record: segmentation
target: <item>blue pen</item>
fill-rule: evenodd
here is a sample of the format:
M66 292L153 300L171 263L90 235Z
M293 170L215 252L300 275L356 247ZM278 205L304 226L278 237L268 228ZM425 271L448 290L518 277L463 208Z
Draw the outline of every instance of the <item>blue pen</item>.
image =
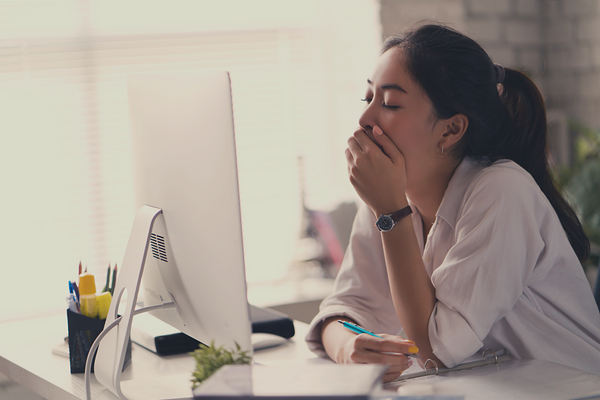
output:
M363 328L358 325L351 323L347 321L338 320L339 324L340 323L346 328L358 334L363 333L380 338L384 338L371 332Z
M73 289L73 293L75 297L76 303L78 310L80 310L80 296L76 281L71 283Z
M67 300L68 307L72 312L76 313L80 313L74 298L74 294L72 293L67 297L66 301Z
M72 285L76 299L79 304L80 301L79 291L77 285L77 283L76 282L72 282Z
M78 301L75 292L73 285L71 281L69 281L69 296L67 299L69 306L73 312L80 312Z
M338 322L344 326L346 328L358 334L364 333L375 337L381 338L383 339L384 338L380 336L361 327L361 326L351 323L347 321L338 320ZM414 353L409 353L404 355L415 358L420 358L418 354Z

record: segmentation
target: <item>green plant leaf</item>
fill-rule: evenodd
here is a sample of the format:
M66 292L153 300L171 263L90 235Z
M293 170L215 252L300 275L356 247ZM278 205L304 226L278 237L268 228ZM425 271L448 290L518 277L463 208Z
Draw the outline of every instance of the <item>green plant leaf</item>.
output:
M571 178L565 190L568 196L574 202L574 207L580 216L586 232L590 240L596 243L600 243L600 158L591 158L581 167L580 171Z
M599 172L600 154L600 130L593 129L575 120L570 119L568 123L571 132L576 135L573 144L573 159L570 165L561 165L558 170L553 172L553 177L558 190L560 190L579 216L585 232L591 243L597 245L592 247L592 253L590 258L584 265L597 265L598 253L598 245L600 245L600 176Z
M195 388L207 379L223 365L234 364L250 364L252 360L247 351L242 351L238 343L235 342L236 350L226 350L224 346L216 347L212 341L210 346L200 344L199 348L190 354L193 356L196 362L196 368L192 374L192 388Z

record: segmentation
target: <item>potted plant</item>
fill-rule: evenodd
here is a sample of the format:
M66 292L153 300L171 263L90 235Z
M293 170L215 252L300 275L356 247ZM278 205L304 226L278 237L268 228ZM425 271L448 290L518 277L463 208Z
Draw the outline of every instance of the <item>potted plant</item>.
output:
M600 276L598 267L600 259L600 130L592 129L577 121L569 120L569 129L576 134L574 142L574 158L571 166L564 166L558 169L556 179L560 189L580 217L584 230L590 241L591 249L590 257L582 264L594 289L594 294L600 308Z
M191 353L196 362L196 368L193 373L192 382L192 390L200 385L221 367L230 364L250 364L252 360L247 351L242 351L239 345L236 342L236 350L231 350L225 349L224 346L216 347L213 341L210 346L200 344L198 349Z

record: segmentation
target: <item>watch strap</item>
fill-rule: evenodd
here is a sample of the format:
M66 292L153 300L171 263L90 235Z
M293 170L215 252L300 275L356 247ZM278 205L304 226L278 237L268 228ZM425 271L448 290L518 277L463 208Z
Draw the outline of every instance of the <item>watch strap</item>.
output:
M397 223L409 215L413 212L411 206L407 206L399 210L389 216L393 219L394 223Z

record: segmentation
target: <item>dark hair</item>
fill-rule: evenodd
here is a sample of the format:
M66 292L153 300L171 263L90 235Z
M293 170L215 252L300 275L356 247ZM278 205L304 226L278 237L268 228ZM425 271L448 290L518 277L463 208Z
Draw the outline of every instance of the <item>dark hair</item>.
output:
M392 48L401 48L406 58L406 68L415 80L425 91L433 104L435 118L446 119L457 114L463 114L468 117L469 125L464 135L452 151L456 158L470 157L486 165L502 158L513 160L530 173L555 210L573 248L581 262L589 256L590 245L576 214L556 188L550 170L548 156L546 112L543 97L533 81L523 73L514 69L504 68L504 77L499 95L498 84L502 69L496 67L482 47L473 40L453 29L443 25L429 24L417 27L401 36L390 37L384 42L383 53Z

